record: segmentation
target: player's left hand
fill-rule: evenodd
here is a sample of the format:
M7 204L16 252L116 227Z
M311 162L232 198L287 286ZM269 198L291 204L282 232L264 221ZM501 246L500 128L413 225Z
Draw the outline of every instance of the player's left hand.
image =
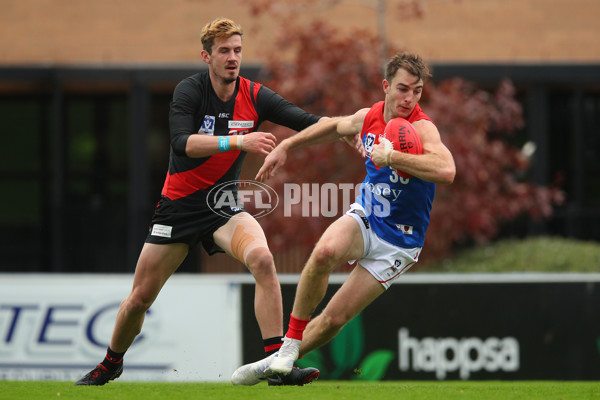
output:
M393 144L387 139L382 137L377 145L374 146L371 153L371 159L373 163L376 166L380 168L390 166L389 156L393 150Z
M284 165L287 159L287 151L281 144L268 154L263 163L255 178L257 180L264 182L265 180L274 176L276 171Z

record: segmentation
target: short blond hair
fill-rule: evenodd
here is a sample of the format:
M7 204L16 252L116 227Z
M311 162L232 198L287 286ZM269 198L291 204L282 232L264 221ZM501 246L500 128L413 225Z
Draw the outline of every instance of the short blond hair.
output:
M204 50L211 54L216 39L228 39L234 35L243 35L243 31L240 25L239 25L232 20L220 17L205 25L201 32L201 40Z

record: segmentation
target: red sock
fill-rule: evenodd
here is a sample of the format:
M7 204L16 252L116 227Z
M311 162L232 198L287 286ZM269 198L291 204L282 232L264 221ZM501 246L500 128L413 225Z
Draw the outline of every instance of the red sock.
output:
M307 325L311 318L304 320L295 318L291 313L290 315L290 320L288 330L286 334L286 337L299 340L302 340L304 331Z

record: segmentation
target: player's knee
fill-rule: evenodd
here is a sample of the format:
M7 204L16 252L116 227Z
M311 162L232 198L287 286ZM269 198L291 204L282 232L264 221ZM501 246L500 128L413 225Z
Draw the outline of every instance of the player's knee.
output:
M323 268L329 270L330 266L337 263L335 250L327 244L320 243L315 249L312 254L313 264L315 268L319 269Z
M276 273L274 263L273 256L270 251L266 248L257 248L251 251L248 255L246 262L248 268L255 277L274 276Z
M325 313L321 315L322 320L321 321L322 329L326 332L331 332L336 333L342 329L348 321L343 315L330 315Z
M149 309L153 302L152 300L147 298L140 293L140 291L133 291L124 301L124 306L129 312L136 313L145 313Z

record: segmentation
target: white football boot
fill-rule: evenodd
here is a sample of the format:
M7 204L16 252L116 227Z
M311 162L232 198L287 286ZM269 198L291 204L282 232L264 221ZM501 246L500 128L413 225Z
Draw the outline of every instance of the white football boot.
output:
M269 369L274 373L281 373L287 376L291 372L295 362L298 359L301 340L293 339L284 336L283 340L283 344L270 363Z
M277 352L275 354L253 363L243 365L234 372L231 378L232 385L255 385L272 375L277 373L269 368Z

